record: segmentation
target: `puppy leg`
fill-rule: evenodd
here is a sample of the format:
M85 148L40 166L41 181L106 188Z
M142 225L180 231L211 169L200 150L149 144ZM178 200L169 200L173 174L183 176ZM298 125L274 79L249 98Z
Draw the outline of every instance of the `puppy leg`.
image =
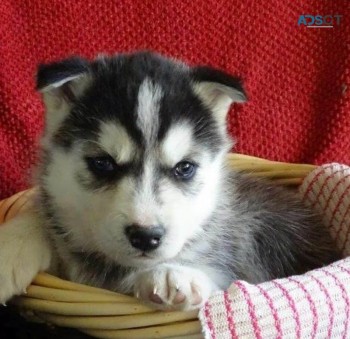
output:
M135 275L134 290L134 294L153 306L159 309L167 310L187 310L200 308L213 292L218 289L215 283L203 272L197 269L192 268L179 265L169 264L164 264L154 268L140 272Z
M4 304L13 296L23 293L39 271L43 271L49 268L52 256L52 251L50 242L47 238L44 230L42 221L39 215L32 211L28 211L10 220L4 224L0 225L0 303Z

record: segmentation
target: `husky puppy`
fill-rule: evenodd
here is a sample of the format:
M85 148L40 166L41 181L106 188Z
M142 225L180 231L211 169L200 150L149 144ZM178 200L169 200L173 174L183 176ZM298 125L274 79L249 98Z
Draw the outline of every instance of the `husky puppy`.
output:
M307 209L293 193L263 181L237 173L225 165L225 156L233 145L226 131L226 116L231 104L244 102L246 97L240 80L225 73L208 67L193 67L146 52L99 58L92 62L79 58L72 58L56 63L40 66L37 78L37 85L46 107L46 125L42 145L42 161L39 171L39 191L42 222L53 245L53 252L60 262L60 273L71 280L134 295L159 309L190 309L200 307L213 291L227 288L232 281L240 278L253 283L300 273L329 263L337 258L332 241L320 220Z

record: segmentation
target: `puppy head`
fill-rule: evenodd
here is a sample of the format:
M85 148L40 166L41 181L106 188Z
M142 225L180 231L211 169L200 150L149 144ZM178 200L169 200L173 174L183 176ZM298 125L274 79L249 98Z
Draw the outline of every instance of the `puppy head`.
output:
M190 67L154 54L144 53L103 57L90 62L80 58L74 58L39 67L37 83L46 107L46 127L43 139L44 154L40 182L59 234L64 236L67 248L72 251L96 251L123 265L146 266L175 257L180 251L184 244L201 232L202 227L214 210L221 181L221 169L225 156L231 145L226 132L225 121L231 102L245 102L245 95L239 80L221 72L207 67Z

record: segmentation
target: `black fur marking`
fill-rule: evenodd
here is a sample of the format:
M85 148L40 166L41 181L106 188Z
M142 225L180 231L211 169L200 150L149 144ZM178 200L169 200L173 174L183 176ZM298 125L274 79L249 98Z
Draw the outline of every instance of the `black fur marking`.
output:
M92 83L79 100L73 106L70 114L57 133L55 140L59 145L69 148L73 142L80 139L84 140L95 137L99 130L99 125L102 121L106 122L115 121L122 125L141 150L145 147L143 136L136 123L137 117L137 98L140 86L146 77L161 87L164 94L160 104L158 141L162 140L170 127L175 123L183 121L188 121L190 125L194 127L194 137L200 143L207 146L213 153L217 152L224 141L217 130L216 123L210 111L203 105L201 101L193 91L192 86L193 79L190 70L185 67L180 67L175 63L157 55L144 52L131 55L120 55L102 60L97 60L89 64L89 73L92 78Z
M82 141L88 141L92 142L97 141L99 134L101 121L98 120L93 113L90 115L88 109L80 100L73 105L70 115L66 119L54 135L53 140L57 145L63 147L66 151L70 150L74 143L78 143Z
M76 173L76 177L78 181L85 189L90 190L104 190L115 189L116 185L126 176L131 176L136 180L141 175L142 171L142 163L140 158L137 153L135 156L129 163L122 164L118 166L118 170L110 176L102 177L94 175L89 169L88 163L85 161L86 172L82 172L80 171ZM83 148L83 154L86 154L85 159L89 157L110 156L114 159L111 155L108 154L97 145L93 143L87 143Z
M240 78L234 77L220 70L206 66L198 66L193 68L192 67L192 72L193 80L197 82L215 82L234 89L241 94L242 101L247 101L247 96L243 87L242 82Z
M134 175L139 172L139 165L135 163L130 163L130 164L122 166L117 172L112 175L104 177L100 177L95 175L89 171L91 173L87 174L78 172L76 175L78 181L85 189L90 190L104 190L115 189L115 185L127 175Z
M49 64L43 64L39 66L37 74L37 89L40 90L52 84L63 80L69 77L81 74L87 72L89 69L89 65L88 61L79 57L73 57L62 61Z
M130 172L131 166L131 164L120 164L120 165L115 162L113 158L107 155L102 155L104 156L100 156L97 158L104 159L108 159L112 165L110 165L114 167L108 171L102 171L97 169L94 164L94 158L96 157L85 157L85 161L89 170L94 176L97 180L106 181L108 184L108 182L113 181Z

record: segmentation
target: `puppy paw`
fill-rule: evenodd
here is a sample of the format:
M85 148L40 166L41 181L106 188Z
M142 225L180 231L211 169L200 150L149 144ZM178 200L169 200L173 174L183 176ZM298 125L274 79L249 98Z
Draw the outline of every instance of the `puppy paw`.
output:
M199 308L209 297L216 287L206 274L196 269L174 265L162 265L160 267L140 272L137 276L134 286L134 293L136 297L140 298L157 309L168 310L187 310Z
M35 212L27 212L8 221L4 224L0 225L0 304L4 304L15 295L25 293L26 289L39 271L45 270L49 267L51 259L51 250L49 242L45 235L40 218Z

